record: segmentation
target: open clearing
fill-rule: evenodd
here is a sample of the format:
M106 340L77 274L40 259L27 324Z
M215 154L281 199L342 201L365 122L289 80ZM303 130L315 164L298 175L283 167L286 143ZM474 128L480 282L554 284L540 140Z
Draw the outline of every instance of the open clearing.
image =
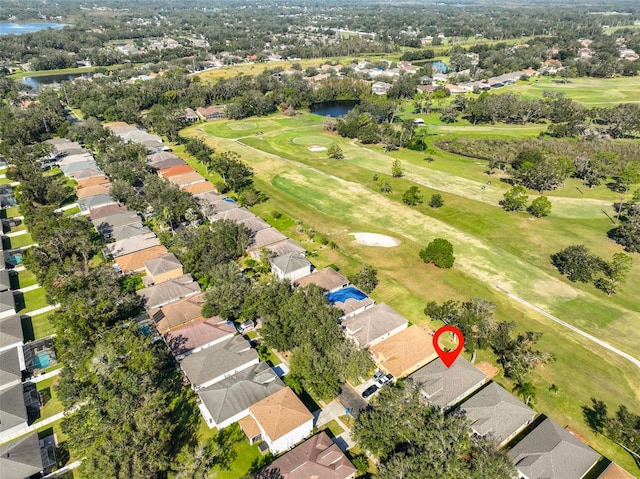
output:
M570 283L549 265L549 255L579 240L606 259L621 249L605 237L611 223L598 209L614 201L613 194L600 190L586 201L577 200L570 184L549 196L555 205L551 217L534 221L525 213L505 213L496 203L509 186L494 179L490 188L480 189L488 180L483 162L429 148L435 162L424 162L425 153L403 150L386 154L377 146L363 147L346 139L324 133L320 122L301 128L299 122L294 128L276 128L259 136L235 135L241 142L230 140L228 134L206 136L207 142L216 149L235 151L256 170L256 186L271 198L252 210L271 222L270 213L275 210L285 213L276 226L317 255L312 261L320 268L335 262L345 275L358 270L364 262L375 266L379 272L380 284L373 294L375 300L388 303L415 324L430 323L422 312L426 301L482 297L496 303L498 320L515 322L518 331L532 330L544 333L538 347L555 353L556 361L535 371L532 380L537 387L537 409L564 425L569 424L587 439L597 450L637 474L638 469L626 453L606 439L592 434L583 422L581 409L595 393L613 409L623 402L635 411L640 410L640 371L628 361L592 344L586 339L509 298L497 286L632 354L637 354L640 299L634 293L633 284L640 284L640 269L636 263L625 288L618 297L608 298L589 285ZM457 263L452 270L443 271L420 262L416 252L438 235L452 240ZM321 136L341 147L345 160L330 160L323 152L313 152L291 140L306 136ZM417 183L426 200L436 191L444 196L445 205L435 210L423 204L413 209L401 203L402 192ZM358 244L351 235L354 231L371 232L401 239L396 248L373 248ZM323 249L296 230L294 218L326 235L340 246L338 250ZM390 167L395 157L401 159L406 174L402 179L390 178ZM378 191L381 179L389 180L393 192L385 196ZM496 362L490 352L481 352L478 359ZM200 135L194 126L183 131L186 136ZM561 386L557 394L548 391L551 383ZM499 375L496 380L509 389L510 383ZM277 115L265 121L281 121Z
M291 140L293 144L298 145L306 146L307 145L323 145L327 146L333 143L332 139L322 136L298 136L300 137L295 137Z
M384 247L386 248L398 246L400 243L400 241L392 237L385 235L373 233L366 233L361 232L357 233L353 233L352 235L357 243L367 246Z

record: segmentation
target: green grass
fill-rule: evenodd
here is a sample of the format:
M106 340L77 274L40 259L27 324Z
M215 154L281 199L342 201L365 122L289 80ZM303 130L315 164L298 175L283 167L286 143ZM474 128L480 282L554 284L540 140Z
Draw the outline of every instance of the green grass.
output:
M18 248L27 246L32 244L35 242L32 237L30 233L27 233L14 236L8 238L9 242L9 248Z
M246 474L258 463L264 458L258 449L257 445L250 445L244 434L237 423L226 428L231 430L231 442L232 450L231 454L234 459L231 463L228 469L223 468L219 466L214 467L214 471L217 479L238 479Z
M4 185L9 184L13 182L14 181L6 177L0 177L0 185Z
M15 295L17 312L21 314L25 314L45 307L49 305L46 296L46 291L42 288L38 288L24 293L19 293Z
M569 424L588 439L593 447L633 472L635 467L626 453L605 438L593 436L583 422L581 408L595 394L614 409L623 402L636 411L640 410L640 372L626 361L611 354L516 303L493 287L497 284L632 353L637 351L639 298L634 293L633 284L640 284L640 269L635 265L626 288L618 297L608 298L588 285L574 284L559 276L549 263L549 255L579 240L607 259L620 248L606 238L607 220L601 217L599 201L551 196L555 208L550 218L534 221L526 214L507 214L496 204L508 186L496 181L484 194L480 188L487 180L483 163L441 152L434 163L423 162L424 154L401 151L388 156L374 147L363 148L322 132L318 126L245 138L242 145L224 138L206 137L209 144L219 150L236 150L256 171L256 186L271 198L251 210L273 223L272 211L282 212L282 231L308 249L316 247L318 254L310 260L319 268L335 262L344 274L355 272L364 262L378 267L380 282L372 297L388 303L415 324L430 324L422 312L426 301L482 297L496 303L498 320L516 322L518 331L531 330L543 332L539 347L556 355L556 361L535 371L532 379L538 387L538 409L564 425ZM439 235L452 240L457 261L453 270L445 271L421 263L416 253L431 239ZM328 136L345 151L345 160L337 161L309 151L291 140L304 135ZM412 184L418 184L426 198L435 191L444 195L445 207L435 210L424 205L411 209L400 202L401 193ZM365 231L388 234L402 240L401 246L390 249L364 247L355 243L348 233ZM302 220L305 228L312 227L337 243L339 250L329 250L308 242L308 235L296 233L293 219ZM406 178L390 179L394 193L386 196L379 193L379 181L388 176L395 155L403 155ZM547 389L553 382L561 388L556 396ZM190 127L184 134L200 134ZM377 183L371 179L375 172L381 178Z
M46 401L40 412L40 417L37 422L42 421L42 420L64 411L64 407L60 401L57 394L56 389L59 380L58 376L53 376L55 377L36 383L37 390L41 392Z
M28 270L27 269L19 271L14 271L10 272L11 284L13 290L23 288L37 284L38 282L36 275Z
M19 206L12 206L7 208L4 210L5 216L3 217L7 218L11 218L15 217L23 215L22 214L19 208Z
M322 426L321 430L327 430L327 433L332 437L336 437L343 433L344 429L340 427L340 425L334 420L332 420L326 424Z
M70 216L81 212L80 208L76 206L77 207L70 208L63 211L63 215L66 216Z

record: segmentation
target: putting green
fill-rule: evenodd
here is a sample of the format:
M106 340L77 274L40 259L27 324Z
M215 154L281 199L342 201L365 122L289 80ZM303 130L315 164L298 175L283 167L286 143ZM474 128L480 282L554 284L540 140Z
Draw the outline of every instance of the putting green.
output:
M254 122L231 122L226 125L229 129L237 131L242 131L256 129L258 128L258 125Z
M296 137L291 140L294 144L303 146L318 145L328 146L334 143L331 139L320 136L299 136L301 137Z

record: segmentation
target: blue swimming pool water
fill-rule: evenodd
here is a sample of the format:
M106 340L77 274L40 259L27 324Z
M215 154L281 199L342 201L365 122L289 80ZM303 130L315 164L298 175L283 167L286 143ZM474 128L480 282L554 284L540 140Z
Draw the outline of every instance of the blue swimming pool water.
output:
M350 286L351 287L344 288L332 293L327 294L328 302L332 303L339 302L343 302L349 299L362 300L368 297L366 294L354 287Z
M33 361L33 364L34 368L41 369L48 367L51 363L51 358L50 353L45 351L45 352L38 353L38 354Z
M7 263L14 266L20 264L22 261L22 254L20 253L12 253L14 254L9 255L7 259Z

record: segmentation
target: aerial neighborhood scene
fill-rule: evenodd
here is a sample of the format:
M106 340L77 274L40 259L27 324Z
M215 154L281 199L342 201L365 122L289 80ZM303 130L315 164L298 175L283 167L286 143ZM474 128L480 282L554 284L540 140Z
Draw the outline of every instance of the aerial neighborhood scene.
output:
M0 0L0 479L619 479L640 478L640 0L408 0L403 2L350 0L151 0L137 3L118 0Z

